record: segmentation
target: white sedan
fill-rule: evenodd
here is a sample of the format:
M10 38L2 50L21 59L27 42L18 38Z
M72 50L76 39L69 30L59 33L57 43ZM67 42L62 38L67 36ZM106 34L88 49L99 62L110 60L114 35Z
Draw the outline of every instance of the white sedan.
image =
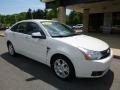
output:
M5 33L8 50L10 55L14 56L17 53L21 54L28 57L45 64L51 67L56 75L60 78L64 80L67 80L72 79L75 77L87 77L91 78L96 77L101 77L106 74L107 71L109 70L112 58L112 53L110 47L104 41L97 39L96 38L81 34L76 34L72 29L67 26L56 21L50 20L25 20L18 22L15 24L9 29L7 29Z

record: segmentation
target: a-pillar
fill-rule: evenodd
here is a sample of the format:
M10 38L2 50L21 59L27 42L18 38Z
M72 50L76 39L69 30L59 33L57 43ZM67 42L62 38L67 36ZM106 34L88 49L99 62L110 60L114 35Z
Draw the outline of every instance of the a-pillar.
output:
M60 7L58 7L58 20L62 23L66 23L66 8L62 6Z
M89 9L84 9L83 12L83 28L84 32L88 32L89 19Z
M107 12L105 13L104 14L104 19L103 32L108 33L110 33L112 29L112 13L111 12Z

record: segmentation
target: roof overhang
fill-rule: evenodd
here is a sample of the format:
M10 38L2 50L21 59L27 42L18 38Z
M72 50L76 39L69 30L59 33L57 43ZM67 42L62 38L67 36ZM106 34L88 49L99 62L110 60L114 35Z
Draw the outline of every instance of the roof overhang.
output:
M47 1L45 2L46 4L46 8L52 8L54 5L54 7L65 6L78 4L93 3L96 2L108 1L106 0L41 0L43 1Z
M41 1L46 3L49 2L56 1L54 0L41 0Z
M65 7L72 10L73 10L77 12L79 12L83 13L84 11L84 9L89 9L89 13L99 13L112 12L120 12L120 0L109 0L105 1L92 3L79 3L81 4L77 3L79 4L69 5Z

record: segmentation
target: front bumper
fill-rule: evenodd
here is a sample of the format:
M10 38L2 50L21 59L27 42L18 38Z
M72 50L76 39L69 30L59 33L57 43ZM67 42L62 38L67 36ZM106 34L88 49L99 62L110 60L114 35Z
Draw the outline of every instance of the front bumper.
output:
M107 72L109 70L112 59L112 54L110 55L106 58L100 60L96 60L90 61L84 60L83 62L77 63L76 73L76 77L80 77L95 78L104 76Z

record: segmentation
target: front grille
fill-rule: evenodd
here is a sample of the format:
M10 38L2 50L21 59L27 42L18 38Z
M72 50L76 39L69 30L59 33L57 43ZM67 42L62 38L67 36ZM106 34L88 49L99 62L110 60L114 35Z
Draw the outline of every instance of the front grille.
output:
M110 54L110 48L106 49L108 50L101 51L102 56L101 59L103 59L109 56Z

